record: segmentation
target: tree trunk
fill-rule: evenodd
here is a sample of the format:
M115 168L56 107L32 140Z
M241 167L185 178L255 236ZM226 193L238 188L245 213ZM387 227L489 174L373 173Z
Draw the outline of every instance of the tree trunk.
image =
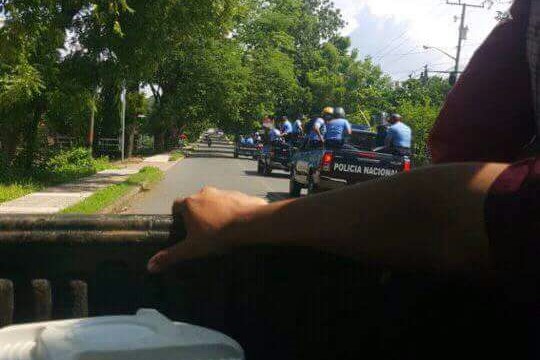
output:
M16 156L18 145L19 147L21 137L20 136L21 132L20 129L9 129L11 130L6 129L6 133L2 134L2 138L1 139L3 147L2 151L3 150L6 162L9 165L11 165Z
M38 143L37 138L39 122L43 113L39 110L35 110L31 119L29 119L24 135L25 146L24 163L24 169L29 172L32 170L34 160L37 148Z
M93 107L91 110L91 112L89 122L88 140L88 144L87 144L89 149L92 150L94 141L94 133L95 115L95 111Z
M160 133L159 131L157 142L157 150L159 151L163 151L165 148L165 133L166 132L162 131Z
M132 125L128 127L127 132L128 130L128 138L127 155L127 159L131 158L133 153L135 141L135 136L137 128L136 124L132 124Z

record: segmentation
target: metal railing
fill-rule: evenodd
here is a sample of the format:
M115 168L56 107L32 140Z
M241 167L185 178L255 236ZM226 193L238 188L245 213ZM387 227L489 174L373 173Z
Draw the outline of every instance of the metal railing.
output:
M145 264L151 255L171 242L172 217L167 216L0 216L0 223L0 326L4 326L16 322L62 318L84 317L90 314L108 314L133 310L157 299L150 300L146 295L153 292L148 290L156 285L146 272ZM183 235L172 232L176 238Z
M454 349L456 353L478 349L482 356L490 349L495 353L505 346L512 351L527 347L514 345L507 339L519 329L527 329L519 324L521 307L514 307L508 298L520 292L481 280L481 286L469 276L452 276L445 274L398 273L371 267L326 253L300 248L252 248L239 250L227 256L183 263L162 274L152 275L146 271L146 262L157 251L185 237L184 227L167 216L8 216L0 216L0 326L31 321L105 315L132 314L141 307L155 308L173 320L189 322L223 331L241 343L249 358L260 359L356 359L364 357L403 358L419 358Z

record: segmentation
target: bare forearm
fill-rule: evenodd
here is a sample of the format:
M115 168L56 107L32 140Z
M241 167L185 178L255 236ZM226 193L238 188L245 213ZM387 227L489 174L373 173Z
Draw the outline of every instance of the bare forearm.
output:
M264 206L225 229L221 235L233 244L240 245L257 243L283 245L302 245L320 248L367 261L399 266L425 268L472 268L488 266L488 243L484 228L484 200L489 187L506 165L490 165L468 164L443 166L422 169L379 181L365 183L316 196L276 203ZM258 235L246 237L245 233Z

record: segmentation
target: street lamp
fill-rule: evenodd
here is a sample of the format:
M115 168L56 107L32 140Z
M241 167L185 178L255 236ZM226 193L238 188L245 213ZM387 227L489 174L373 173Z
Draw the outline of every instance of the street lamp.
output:
M459 51L457 57L455 57L443 50L439 48L431 46L423 45L423 48L426 50L430 49L435 50L443 54L452 59L455 63L455 70L451 72L449 72L449 81L451 85L454 85L457 79L457 77L459 72L458 67L459 69L459 61L458 59L459 55Z
M429 49L435 50L449 57L454 61L458 60L455 57L443 50L437 47L430 46L424 45L423 44L423 48L426 50L430 50Z

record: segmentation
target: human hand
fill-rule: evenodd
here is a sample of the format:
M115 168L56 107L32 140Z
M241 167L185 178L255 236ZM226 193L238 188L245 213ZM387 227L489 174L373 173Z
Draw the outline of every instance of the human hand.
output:
M229 225L237 221L247 220L256 209L268 204L262 199L237 192L220 190L210 187L205 187L199 193L184 199L178 200L173 204L173 216L183 218L187 233L187 237L182 241L171 247L161 251L152 257L148 263L148 271L153 272L159 272L176 263L185 260L202 257L212 254L225 251L231 244L220 237L220 232Z

